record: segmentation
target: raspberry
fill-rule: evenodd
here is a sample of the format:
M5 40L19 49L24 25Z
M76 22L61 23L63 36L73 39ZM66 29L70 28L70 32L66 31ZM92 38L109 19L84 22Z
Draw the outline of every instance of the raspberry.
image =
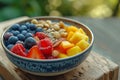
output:
M26 50L22 44L18 43L14 45L11 49L12 52L18 55L25 57L26 55L25 50L26 52Z
M49 38L45 38L45 39L40 40L38 44L38 46L41 51L44 55L51 55L53 50L53 45L50 39Z
M48 37L45 33L41 32L36 32L35 36L37 36L40 40L45 38Z

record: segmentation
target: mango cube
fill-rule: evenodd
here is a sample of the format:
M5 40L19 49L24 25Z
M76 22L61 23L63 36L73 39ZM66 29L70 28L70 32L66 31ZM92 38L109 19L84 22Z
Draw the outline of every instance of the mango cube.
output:
M79 32L86 35L86 34L82 28L78 29Z
M60 45L63 49L67 49L73 47L75 45L73 44L68 41L62 41Z
M59 53L58 58L64 58L69 57L67 55L63 53Z
M79 41L76 45L80 47L82 50L86 49L89 45L89 43L83 39L84 40Z
M75 46L67 50L67 54L68 56L72 56L77 54L81 52L82 51L79 46Z
M89 41L89 38L88 37L82 28L81 28L77 30L79 32L83 34L84 34L84 39L87 41Z
M79 29L75 26L70 26L65 30L68 32L73 31L74 32L78 30Z
M88 42L89 41L89 37L86 35L84 35L84 40Z
M68 33L67 40L69 40L71 38L74 33L75 32L71 31Z
M62 41L59 46L60 51L62 52L66 52L66 50L74 46L74 44L73 44L68 41Z
M78 32L75 32L69 40L71 42L75 44L80 41L80 40L85 39L85 35L77 31Z

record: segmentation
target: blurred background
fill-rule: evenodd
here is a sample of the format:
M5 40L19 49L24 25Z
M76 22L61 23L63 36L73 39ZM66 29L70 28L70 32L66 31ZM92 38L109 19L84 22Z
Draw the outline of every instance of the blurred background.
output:
M23 16L27 16L31 17L38 16L79 16L83 17L100 18L116 17L120 17L120 5L119 7L120 0L0 0L0 21L8 20L9 19L18 17Z

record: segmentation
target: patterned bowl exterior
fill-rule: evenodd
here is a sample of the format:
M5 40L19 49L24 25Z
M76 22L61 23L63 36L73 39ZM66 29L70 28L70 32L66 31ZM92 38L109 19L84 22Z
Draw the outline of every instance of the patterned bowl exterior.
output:
M35 19L42 19L46 20L50 19L48 20L58 21L62 21L68 24L69 25L75 25L79 27L82 27L85 31L89 37L90 39L90 46L80 54L78 54L74 56L67 58L60 59L50 60L42 60L28 59L14 54L7 49L4 44L3 40L3 36L6 31L3 33L2 38L2 45L5 51L7 56L12 63L16 65L16 66L22 70L32 74L44 76L52 76L62 74L67 72L70 71L76 67L81 63L83 62L90 52L93 45L93 41L94 39L93 34L89 28L84 25L80 23L69 19L58 17L38 17ZM25 21L29 21L32 19L27 20L19 23L27 22ZM7 31L9 29L8 27Z

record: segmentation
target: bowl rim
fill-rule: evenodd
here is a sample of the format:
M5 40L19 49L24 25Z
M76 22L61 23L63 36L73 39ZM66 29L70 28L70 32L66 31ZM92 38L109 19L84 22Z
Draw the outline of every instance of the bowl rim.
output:
M49 61L47 62L56 61L60 61L69 59L79 56L77 55L82 55L86 53L84 52L88 52L87 51L91 46L92 48L92 46L94 42L94 37L93 33L90 28L86 25L76 20L64 17L50 16L39 16L41 17L37 16L39 17L32 17L28 19L14 23L15 24L10 25L4 30L2 34L1 43L4 49L8 51L10 55L11 53L12 56L16 56L15 57L27 60L32 61L36 61L40 62L38 61L44 62ZM78 54L64 58L52 59L35 59L23 57L16 54L15 54L9 50L8 50L4 44L4 43L3 39L4 41L3 37L5 33L12 25L17 24L24 22L26 22L33 19L42 19L43 18L47 20L47 19L50 20L48 19L55 20L53 19L59 20L59 18L62 22L62 20L66 20L71 22L76 23L81 25L87 29L88 29L89 33L90 31L91 36L91 40L90 44L86 49L81 52L79 53L81 54Z

